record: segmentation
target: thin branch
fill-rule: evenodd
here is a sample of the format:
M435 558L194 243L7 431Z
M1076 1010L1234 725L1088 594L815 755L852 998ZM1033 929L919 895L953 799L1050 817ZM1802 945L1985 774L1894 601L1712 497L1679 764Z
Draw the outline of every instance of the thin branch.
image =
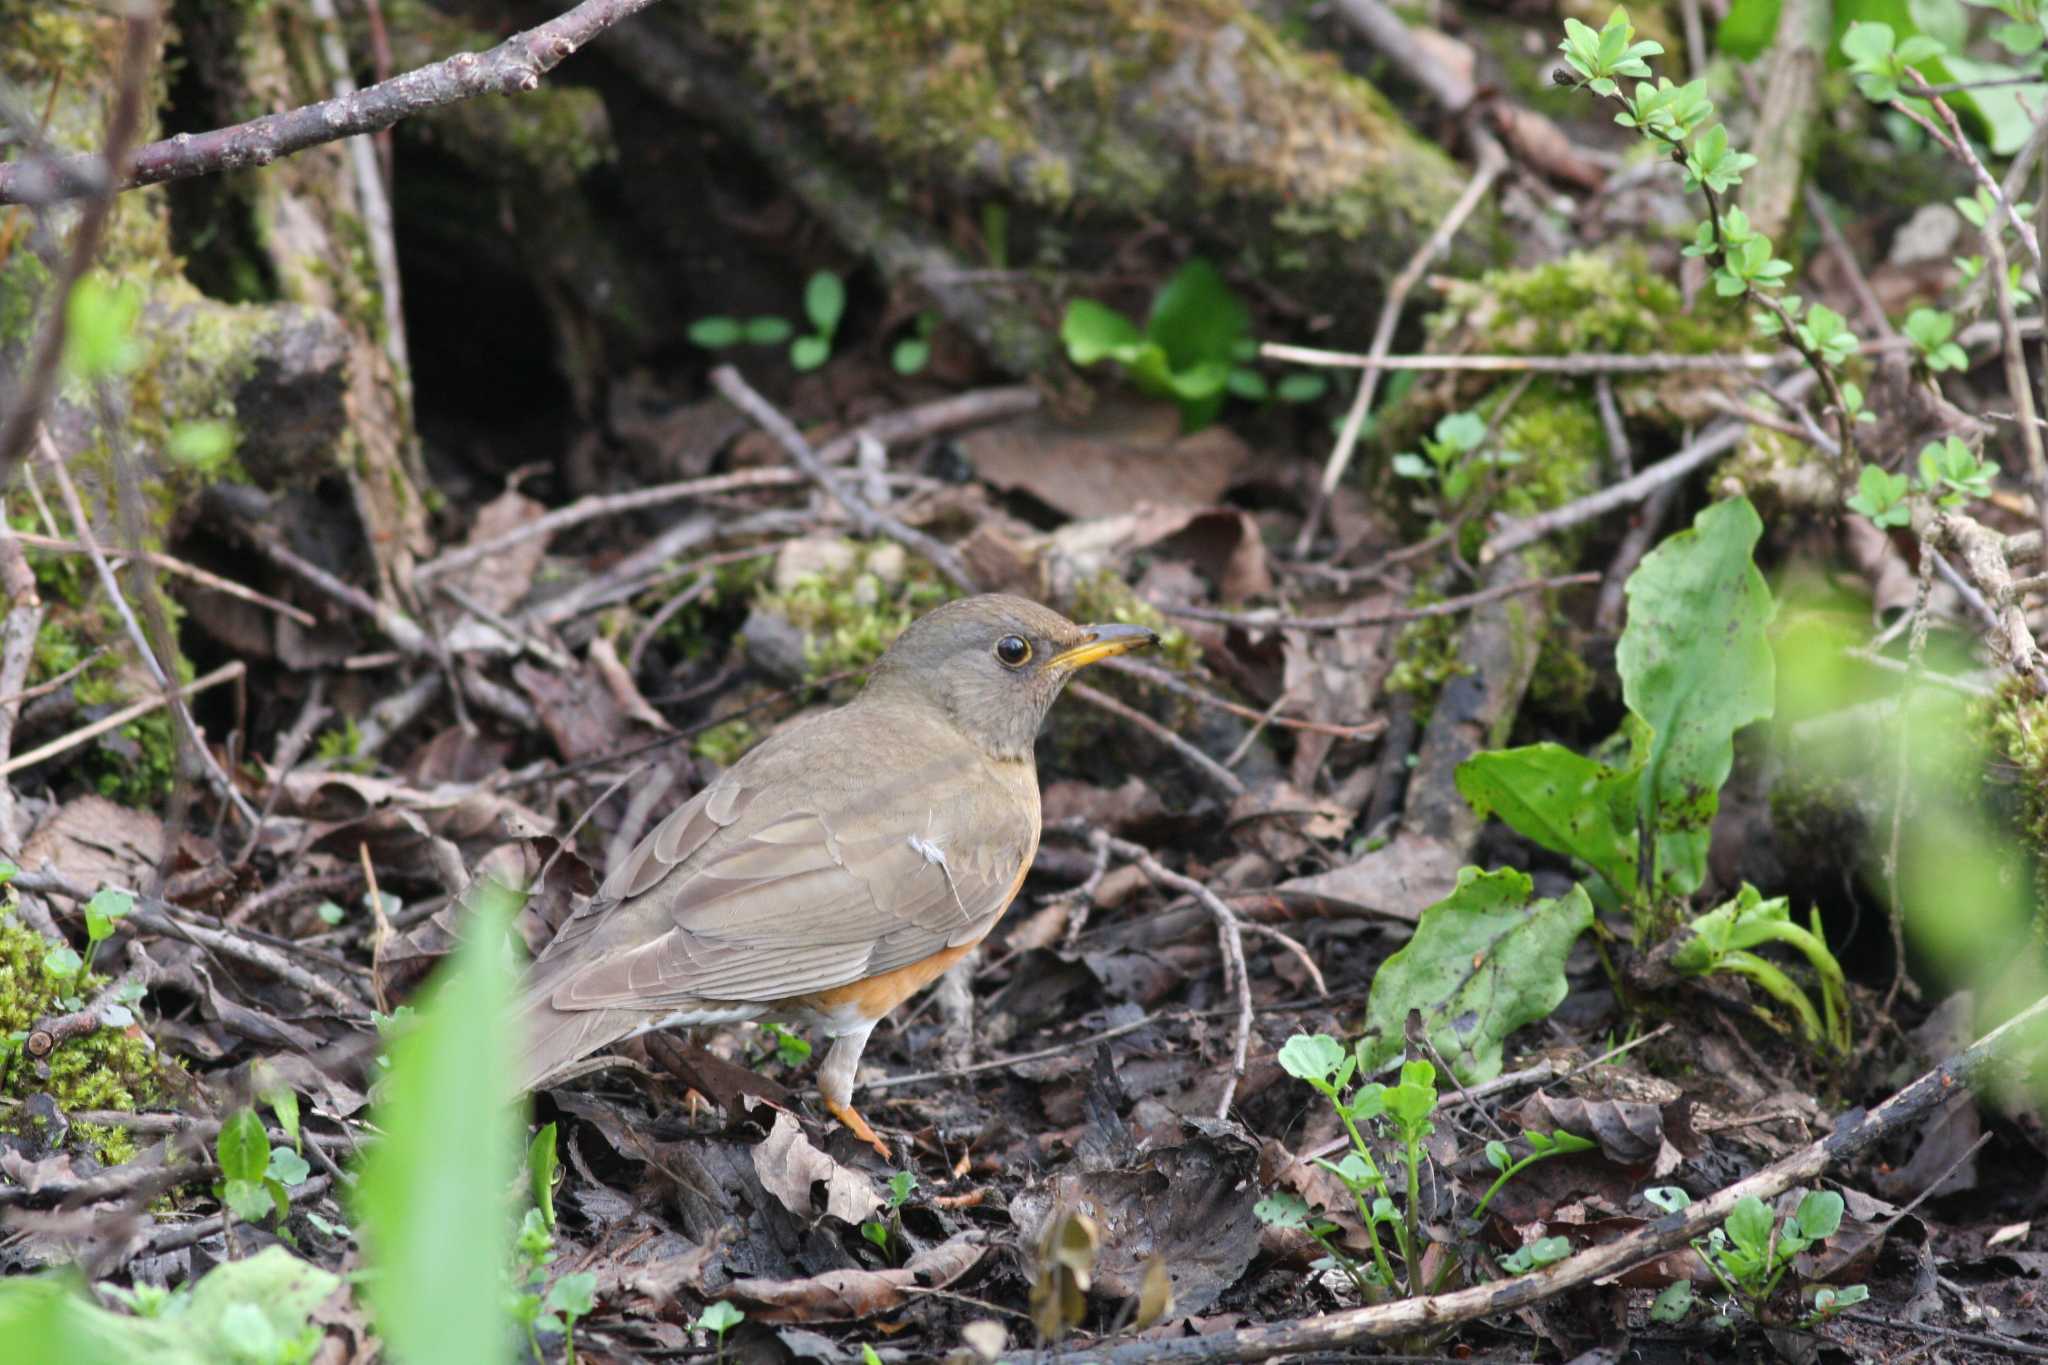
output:
M1319 367L1377 370L1528 372L1577 376L1695 371L1767 370L1798 361L1797 352L1688 354L1682 353L1547 355L1480 354L1452 355L1382 355L1337 351L1269 342L1261 345L1260 354L1265 359Z
M259 167L308 148L390 127L402 119L477 97L531 91L558 64L614 24L650 6L656 0L586 0L568 12L481 53L462 53L349 94L204 133L179 135L140 147L118 175L107 174L107 165L122 158L84 155L0 165L0 203L40 203L103 194L109 183L122 190L223 171Z
M1589 571L1560 576L1500 584L1472 593L1415 608L1366 610L1325 617L1288 617L1269 612L1228 613L1210 609L1161 603L1153 604L1164 614L1255 629L1271 629L1320 632L1357 627L1397 624L1455 614L1510 596L1582 585L1599 581L1601 574Z
M173 698L181 701L227 681L245 676L246 666L242 660L235 660L180 688L148 696L79 729L68 733L28 752L0 762L0 777L34 766L131 722L163 706ZM253 825L256 816L252 810L250 818Z
M736 368L721 365L710 375L715 388L755 421L821 489L841 505L862 535L884 534L925 558L961 591L971 594L980 590L972 575L953 550L931 536L907 526L888 512L872 507L867 501L825 467L814 449L790 420L747 384Z
M1438 256L1444 253L1508 164L1506 154L1495 139L1486 136L1478 143L1478 165L1460 197L1390 285L1378 317L1369 354L1382 357L1390 351L1396 329L1409 295ZM1319 529L1327 503L1348 468L1377 391L1381 367L1368 367L1360 382L1307 513L1297 535L1292 554L1305 559Z
M1241 796L1248 790L1240 778L1187 740L1151 717L1117 699L1077 681L1069 684L1067 690L1070 695L1137 727L1161 742L1185 760L1229 801Z

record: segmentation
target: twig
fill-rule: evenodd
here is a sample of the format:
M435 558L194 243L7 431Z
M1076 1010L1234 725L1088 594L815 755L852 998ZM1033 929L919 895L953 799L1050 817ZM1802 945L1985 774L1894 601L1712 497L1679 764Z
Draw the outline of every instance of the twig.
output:
M188 578L201 585L286 616L309 629L317 624L316 619L303 609L161 552L121 548L110 555L110 562L141 558L169 573ZM13 535L26 547L54 552L83 555L90 552L77 540L17 531Z
M1539 579L1506 583L1420 607L1368 610L1325 617L1288 617L1266 612L1228 613L1211 609L1164 603L1153 604L1164 614L1251 628L1319 632L1358 627L1397 624L1455 614L1510 596L1531 592L1553 590L1597 582L1601 575L1590 571Z
M323 978L292 963L276 951L234 932L191 923L178 917L175 906L137 892L129 921L162 936L184 939L223 955L262 969L328 1005L350 1021L367 1017L364 1003ZM81 904L91 897L91 890L74 884L46 864L43 869L21 871L13 882L26 891L57 895Z
M719 366L711 374L712 383L721 393L754 420L817 485L842 506L863 535L884 534L925 558L962 592L975 593L980 587L953 550L931 536L907 526L885 511L874 508L824 466L802 433L776 408L750 387L733 366Z
M70 750L153 711L174 699L180 701L226 681L244 676L247 668L243 661L235 660L180 688L146 697L100 719L0 764L0 777L33 766ZM250 816L252 823L256 815L252 809Z
M1458 1324L1518 1310L1657 1258L1720 1226L1739 1202L1752 1197L1768 1201L1854 1157L1949 1101L1961 1086L1977 1084L2014 1047L2039 1038L2039 1027L2048 1017L2048 999L2043 999L1918 1079L1867 1114L1845 1114L1828 1136L1676 1213L1654 1218L1635 1230L1546 1267L1512 1279L1284 1323L1191 1336L1015 1357L1048 1365L1219 1365L1223 1362L1252 1361L1425 1331L1438 1332Z
M1239 919L1238 924L1241 931L1270 939L1277 943L1300 962L1319 996L1328 996L1329 990L1323 974L1303 944L1277 927L1253 920Z
M115 607L140 659L159 690L159 697L147 701L139 715L167 703L180 730L218 793L253 826L257 815L211 751L184 701L188 689L174 687L98 544L89 519L63 459L44 428L38 433L44 459L56 481L77 535L92 562L103 589ZM240 677L244 670L239 660L215 674Z
M1227 987L1235 992L1238 1005L1234 1034L1232 1068L1214 1112L1219 1119L1227 1117L1237 1086L1246 1072L1253 1013L1249 976L1243 945L1244 922L1223 900L1201 882L1163 867L1146 847L1113 836L1080 820L1069 820L1055 827L1062 833L1082 837L1134 865L1156 883L1193 898L1209 913L1216 925L1219 946L1225 961Z
M1908 65L1904 72L1913 82L1912 93L1930 101L1947 129L1945 133L1902 99L1894 98L1889 105L1914 121L1966 167L1992 200L1999 214L2012 223L2017 236L2037 269L2043 266L2043 257L2035 231L2026 221L2014 213L2003 186L1990 173L1976 153L1951 106L1932 89L1917 70Z
M1234 799L1247 791L1244 783L1235 774L1185 739L1149 716L1117 699L1084 684L1068 683L1068 692L1077 698L1137 727L1166 745L1190 764L1228 799Z
M1355 725L1347 725L1267 714L1189 685L1168 670L1127 658L1105 660L1102 666L1163 688L1197 704L1220 710L1247 720L1260 721L1282 728L1327 735L1343 739L1367 739L1379 734L1386 726L1382 718Z
M1444 218L1390 284L1375 327L1369 354L1382 357L1388 353L1408 297L1435 259L1445 251L1508 164L1506 154L1492 137L1483 137L1478 144L1478 164L1464 190ZM1295 540L1293 555L1298 559L1306 557L1320 526L1327 503L1347 470L1375 396L1382 368L1367 367L1349 408L1319 484Z
M0 165L0 203L37 203L104 193L109 183L122 190L223 171L264 166L281 157L333 141L390 127L405 118L480 96L532 91L555 66L615 23L650 6L655 0L586 0L568 12L481 53L462 53L350 94L204 133L183 134L140 147L120 174L108 175L109 158L84 155Z
M44 296L44 322L22 371L26 376L0 420L0 487L9 486L53 395L67 330L71 293L92 264L112 211L114 192L106 185L116 177L105 176L72 192L91 196L71 231L70 251ZM127 165L129 150L141 126L159 29L158 5L138 2L127 9L117 90L108 121L103 155L78 158L103 168ZM4 193L7 184L27 167L41 163L0 164L0 203L11 202Z
M1696 371L1771 370L1799 360L1796 352L1687 354L1681 353L1550 355L1475 354L1457 355L1378 355L1336 351L1269 342L1260 345L1261 358L1309 366L1377 370L1454 371L1556 374L1578 376Z

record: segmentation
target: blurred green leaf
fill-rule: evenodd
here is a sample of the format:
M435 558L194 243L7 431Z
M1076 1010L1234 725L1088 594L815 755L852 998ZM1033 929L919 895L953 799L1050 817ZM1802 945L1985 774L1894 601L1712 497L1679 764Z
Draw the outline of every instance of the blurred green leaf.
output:
M830 355L830 341L822 336L807 336L796 339L791 345L790 357L793 368L801 372L815 370L824 364Z
M1235 345L1249 327L1249 310L1210 262L1197 257L1184 264L1155 296L1146 329L1147 337L1163 346L1172 369L1181 370L1204 364L1227 363L1233 359Z
M820 336L828 341L835 333L843 314L846 301L844 284L838 275L829 271L821 271L812 275L806 285L804 300L805 313Z
M1070 360L1077 366L1088 366L1105 359L1113 359L1128 364L1145 341L1134 324L1123 314L1092 299L1076 299L1069 302L1061 327L1061 338L1067 349Z
M931 350L929 342L920 338L912 337L898 341L892 351L891 360L893 370L902 375L912 375L922 371L929 362Z
M526 1161L530 1180L530 1193L535 1207L540 1213L544 1224L551 1232L555 1225L555 1213L552 1195L557 1166L557 1125L551 1122L541 1127L528 1145Z
M743 336L741 324L735 319L722 316L714 316L700 319L691 324L687 331L688 338L695 345L709 349L722 349L737 344Z
M262 1123L252 1107L238 1110L224 1122L216 1139L216 1157L225 1179L260 1182L265 1176L270 1156L270 1145Z
M514 1104L510 1007L515 986L507 925L523 899L519 893L494 883L478 896L460 948L440 967L415 1026L396 1041L377 1119L385 1135L366 1155L355 1199L371 1272L366 1285L392 1360L417 1365L459 1360L481 1364L511 1359L503 1311L503 1277L514 1236L504 1198L517 1166L522 1104Z
M746 321L743 326L742 335L745 342L751 345L778 345L789 339L794 331L792 324L780 316L759 316Z
M66 331L62 361L65 371L78 380L92 382L125 373L139 364L145 351L134 335L143 297L141 289L130 281L116 286L97 270L78 279L67 302Z
M192 466L207 474L221 468L235 449L236 439L235 427L232 423L218 420L202 420L178 423L171 431L166 446L167 452L172 459Z

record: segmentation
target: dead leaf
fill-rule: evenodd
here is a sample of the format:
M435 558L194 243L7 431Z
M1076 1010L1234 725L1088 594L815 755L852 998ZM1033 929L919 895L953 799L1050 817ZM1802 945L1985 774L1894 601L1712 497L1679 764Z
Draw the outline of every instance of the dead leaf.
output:
M1178 434L1178 417L1167 406L1112 402L1100 405L1077 424L1045 412L1032 412L1005 424L965 435L955 443L980 478L1006 491L1022 491L1069 517L1099 517L1131 511L1148 502L1165 506L1204 506L1218 501L1250 454L1241 439L1219 425L1185 436Z
M1141 1283L1137 1311L1132 1323L1133 1331L1144 1331L1174 1311L1175 1303L1171 1280L1165 1260L1162 1256L1155 1256L1147 1262Z
M778 1111L768 1136L752 1150L755 1169L763 1187L799 1218L815 1217L812 1187L819 1182L825 1185L825 1213L855 1226L882 1208L883 1201L867 1176L840 1165L804 1137L800 1124L790 1112Z
M725 1291L726 1296L744 1307L752 1319L769 1323L815 1323L852 1321L897 1309L909 1301L911 1288L944 1288L972 1270L986 1251L977 1234L963 1231L946 1242L913 1255L906 1267L888 1270L845 1269L793 1280L734 1279Z
M603 634L592 638L587 651L588 659L625 715L631 719L656 731L669 732L674 728L645 698L618 655L612 641Z
M463 593L494 613L504 614L525 597L544 557L550 538L544 533L523 539L449 576ZM537 521L547 511L544 505L510 488L480 508L465 544L473 547Z
M1030 1313L1043 1341L1056 1342L1086 1317L1086 1299L1100 1242L1092 1219L1072 1208L1061 1208L1048 1218L1039 1237L1037 1263L1030 1294Z
M111 885L135 887L146 885L164 849L163 823L150 812L127 808L98 795L88 794L69 800L34 830L23 846L20 865L34 871L49 861L71 882L88 887Z
M1464 858L1442 839L1402 829L1384 846L1347 865L1322 873L1293 879L1282 884L1279 890L1326 898L1413 923L1425 908L1448 895L1455 888L1457 871Z

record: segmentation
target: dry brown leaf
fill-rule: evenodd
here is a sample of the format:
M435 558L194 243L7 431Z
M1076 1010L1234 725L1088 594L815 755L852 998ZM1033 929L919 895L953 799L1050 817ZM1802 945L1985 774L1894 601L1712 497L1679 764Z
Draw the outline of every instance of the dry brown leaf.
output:
M779 1111L767 1137L753 1149L753 1164L763 1187L780 1200L789 1211L805 1221L816 1216L811 1188L818 1182L826 1185L825 1213L849 1224L858 1224L882 1207L883 1201L867 1176L843 1166L808 1141L794 1115Z
M962 437L956 444L981 479L1007 491L1022 491L1070 517L1099 517L1132 511L1146 503L1174 506L1205 506L1218 500L1249 456L1241 439L1218 425L1184 437L1178 433L1178 418L1170 407L1113 402L1101 405L1077 425L1040 411Z
M878 1271L859 1269L837 1270L802 1279L776 1280L757 1278L737 1278L725 1289L726 1296L744 1306L751 1319L769 1323L814 1323L851 1321L900 1308L909 1301L912 1288L942 1288L961 1278L979 1262L986 1249L973 1233L960 1233L944 1243L915 1254L904 1268Z
M1093 1220L1072 1208L1062 1208L1047 1219L1039 1239L1037 1265L1030 1293L1030 1312L1043 1341L1056 1342L1085 1318L1087 1292L1091 1283L1100 1240Z
M524 598L544 557L550 537L535 534L449 576L463 593L495 613L503 614ZM510 488L480 508L465 545L478 545L530 524L545 514L546 506Z

